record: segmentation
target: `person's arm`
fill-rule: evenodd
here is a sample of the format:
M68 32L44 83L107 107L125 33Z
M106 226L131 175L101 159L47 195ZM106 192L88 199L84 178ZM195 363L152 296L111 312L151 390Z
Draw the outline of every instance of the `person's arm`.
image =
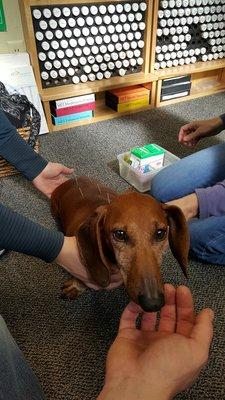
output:
M97 400L171 400L177 394L191 386L195 381L208 360L209 349L213 334L213 313L211 309L204 309L196 316L194 311L192 295L187 287L181 286L176 289L171 285L165 284L165 305L161 310L158 328L156 330L156 313L143 313L140 331L136 327L136 320L141 311L140 307L132 303L128 305L122 315L118 334L108 353L106 367L105 384Z
M47 165L49 163L45 159L34 151L22 138L18 133L16 129L10 122L3 111L0 108L0 155L4 158L20 172L29 180L31 181L39 175Z
M73 173L73 169L68 168L61 164L49 162L40 155L35 152L32 147L27 144L18 133L14 126L10 122L2 110L0 108L0 155L4 158L20 172L26 178L33 183L34 186L45 195L50 198L53 191L67 179L67 176Z

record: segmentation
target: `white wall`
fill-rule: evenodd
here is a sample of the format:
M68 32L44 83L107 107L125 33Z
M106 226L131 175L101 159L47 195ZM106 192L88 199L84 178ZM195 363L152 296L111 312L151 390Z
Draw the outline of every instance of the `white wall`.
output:
M25 43L23 33L19 7L18 0L3 0L3 4L7 28L7 32L0 32L0 53L10 53L14 51L26 51Z

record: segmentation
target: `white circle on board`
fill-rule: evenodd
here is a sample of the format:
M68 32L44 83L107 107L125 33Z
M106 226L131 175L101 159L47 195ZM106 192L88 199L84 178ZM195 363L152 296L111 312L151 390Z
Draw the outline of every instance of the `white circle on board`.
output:
M91 71L91 67L89 65L85 65L84 68L83 67L85 73L89 74Z
M59 47L59 42L55 40L54 39L51 43L51 47L55 50L57 50Z
M90 30L92 35L97 35L98 33L98 28L96 26L92 26Z
M128 68L129 66L129 62L126 58L125 60L123 60L122 64L124 68Z
M52 29L56 29L57 27L57 21L54 19L50 19L49 24L49 25Z
M131 60L130 58L130 65L133 67L137 65L137 63L136 59L132 58Z
M81 49L77 47L76 49L75 47L74 54L78 57L79 57L83 54L82 53Z
M79 60L80 64L83 66L87 64L87 61L85 57L81 57Z
M96 55L96 60L99 64L100 63L103 61L103 56L101 54L97 54L99 55Z
M80 13L80 11L78 7L74 6L72 9L72 13L74 16L78 16Z
M50 72L50 76L54 79L55 79L59 76L58 75L57 71L53 70Z
M138 65L142 65L144 61L142 57L140 57L137 59L137 63Z
M109 44L111 41L111 37L108 35L104 35L103 39L104 43Z
M141 32L137 31L134 33L134 36L136 40L140 40L142 36Z
M53 36L54 36L53 33L54 32L52 32L48 30L48 31L45 32L45 35L46 39L51 40L52 40Z
M38 41L42 41L44 37L43 33L39 31L37 31L35 35L35 36Z
M126 54L129 59L133 57L133 51L129 50L126 52Z
M61 62L59 60L55 60L53 63L54 67L58 69L61 67Z
M68 24L71 28L75 27L76 23L75 19L72 17L71 16L68 20Z
M118 69L122 67L122 62L119 60L115 62L116 69L117 67Z
M55 35L57 39L61 39L63 36L63 34L61 30L56 30L55 33Z
M56 57L56 56L55 52L51 51L48 52L48 57L50 60L54 60Z
M107 48L109 49L107 50L111 53L114 51L115 47L112 43L110 43Z
M47 58L45 53L41 52L38 54L39 61L40 60L41 61L45 61L46 59Z
M135 18L135 15L130 13L129 15L128 13L128 20L129 22L133 22Z
M52 68L52 63L48 61L47 60L44 64L45 69L47 70L51 70Z
M93 4L90 8L90 13L93 15L97 15L98 12L98 8L94 5Z
M66 38L71 38L72 36L72 31L69 29L65 29L64 34Z
M116 11L119 13L123 12L123 5L121 4L117 4L116 7Z
M132 41L134 38L134 34L132 32L128 32L127 37L128 40Z
M137 31L138 29L138 24L135 22L134 21L131 25L131 27L133 31Z
M88 63L90 64L94 64L95 60L95 57L93 55L89 55L91 56L88 56Z
M126 74L126 70L122 68L121 69L120 68L118 72L120 76L124 76Z
M74 68L70 67L70 69L69 67L67 71L69 76L73 76L75 73L75 72Z
M96 54L94 55L98 54L99 50L97 46L92 46L91 50L92 54Z
M92 70L95 72L98 72L99 70L99 66L97 64L93 64L92 66Z
M42 20L39 22L39 26L42 30L46 30L48 27L48 25L46 21Z
M117 51L121 51L122 49L122 44L121 43L117 43L115 44L115 48Z
M106 12L107 10L105 5L100 5L99 10L100 14L103 14L101 15L106 14Z
M108 11L110 14L114 14L116 8L115 7L113 4L109 4L111 5L108 5Z
M136 13L135 16L136 19L139 23L142 19L142 14L140 13Z
M118 35L116 34L114 34L111 36L112 42L117 43L119 39Z
M95 39L96 44L101 45L103 40L102 37L103 36L96 36Z
M106 53L106 55L105 53L103 57L106 62L109 62L111 58L110 55L111 54Z
M65 40L61 40L60 44L63 49L66 49L68 46L68 41L64 39Z
M93 25L94 21L92 17L88 16L86 19L86 24L89 26Z
M121 33L123 29L123 26L121 24L117 24L115 28L115 29L117 33Z
M83 17L79 17L77 20L77 25L81 27L83 27L85 25L85 21Z
M123 45L123 49L127 51L127 49L128 51L130 47L130 43L126 42L124 42Z
M132 6L132 10L135 12L137 12L139 8L139 7L138 3L133 3Z
M132 49L136 49L137 47L137 42L133 41L131 43L131 47Z
M62 12L65 17L69 17L71 13L70 8L68 7L63 7Z
M66 56L70 58L73 57L73 50L71 49L66 49L65 54L66 52Z
M78 76L74 76L73 75L72 80L74 84L78 84L80 81L80 80Z
M121 23L125 23L127 19L127 18L125 14L121 14L119 18Z
M78 38L79 37L81 36L81 30L77 28L76 27L73 31L74 36Z
M112 76L111 75L110 71L105 71L104 73L104 77L107 79L108 79Z
M125 3L124 6L124 10L127 14L128 13L131 11L131 5L129 3Z
M105 15L103 18L104 23L107 25L109 25L111 22L111 17L109 15Z
M89 47L85 46L83 49L83 54L87 56L91 54L90 53L91 51Z
M111 34L113 34L115 31L115 27L113 25L109 25L107 28L108 32Z
M88 79L91 81L95 81L95 74L91 73L88 75Z
M51 18L51 16L52 14L50 9L46 8L43 10L43 14L45 18Z
M105 63L101 63L100 66L100 68L103 72L107 70L107 64Z
M140 22L139 24L139 28L140 30L144 30L145 28L145 22Z
M53 8L53 15L57 18L59 18L61 15L61 11L58 7L54 7L56 8Z
M80 80L82 83L86 83L88 79L88 78L84 73L82 76L81 74Z
M108 68L111 70L113 70L115 66L116 65L112 62L109 62L108 64Z
M70 61L73 66L75 67L80 63L78 61L74 56Z
M85 47L86 41L83 37L79 37L81 38L78 38L78 42L79 46L83 47L84 45Z
M124 60L126 57L126 53L123 51L122 50L119 54L120 59Z
M82 32L83 36L87 37L88 35L89 37L90 32L89 28L85 27L82 29Z
M119 35L119 38L122 43L123 42L126 40L126 34L122 33Z
M125 32L129 32L130 30L130 24L126 23L125 23L123 27Z
M102 26L99 26L99 33L103 34L102 35L106 34L107 30L105 26L104 25L100 25Z
M64 51L60 50L58 50L57 53L58 58L63 59L65 55Z
M103 76L102 72L98 72L96 75L96 76L98 80L102 80L104 76Z
M111 55L111 59L114 61L117 61L119 57L117 53L115 52L114 51Z
M42 79L45 80L49 79L49 74L47 72L43 71L41 74Z
M64 78L65 76L66 78L66 74L67 75L65 70L64 69L60 69L59 71L59 75Z
M87 6L83 6L82 8L81 6L81 14L85 15L86 17L89 13L89 8Z
M40 19L42 16L42 14L40 10L38 9L34 9L32 13L34 18L36 19Z
M61 28L65 28L67 25L67 21L65 19L61 18L59 21L59 25Z
M90 36L91 37L87 37L87 43L90 47L91 46L94 44L94 38Z
M112 22L116 24L117 23L119 22L119 18L118 15L114 14L113 16L112 14Z
M145 11L147 8L147 4L145 2L141 2L140 5L140 9L141 11Z
M100 16L96 16L95 18L95 22L97 25L101 25L102 23L102 17Z

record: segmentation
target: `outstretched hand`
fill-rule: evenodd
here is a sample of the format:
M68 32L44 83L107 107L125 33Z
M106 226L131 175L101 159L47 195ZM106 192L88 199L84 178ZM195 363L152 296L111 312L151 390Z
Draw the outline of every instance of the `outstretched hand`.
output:
M67 167L61 164L57 163L48 162L47 166L42 170L42 171L33 181L34 186L39 190L46 196L50 198L54 190L68 179L68 176L72 174L73 173L73 169Z
M143 399L166 400L171 399L178 393L191 386L198 376L202 368L206 364L213 333L212 323L213 319L213 313L211 309L204 309L195 317L191 292L187 287L181 286L176 289L171 285L165 284L165 306L161 309L159 325L156 330L156 313L143 313L141 330L136 329L135 322L141 308L132 302L128 305L122 315L118 334L109 351L107 359L105 385L98 400L132 400Z
M219 116L218 118L215 118L207 120L200 120L191 122L181 127L178 136L178 141L184 145L188 147L193 147L197 144L200 139L218 134L220 132L224 129L222 120Z

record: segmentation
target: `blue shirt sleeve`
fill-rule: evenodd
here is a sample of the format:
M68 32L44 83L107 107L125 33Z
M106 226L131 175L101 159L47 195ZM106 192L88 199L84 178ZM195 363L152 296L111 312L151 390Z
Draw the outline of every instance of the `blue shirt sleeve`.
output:
M4 158L19 171L23 175L29 180L31 181L39 175L41 171L45 168L48 163L45 159L35 152L21 137L18 133L16 129L10 122L3 111L0 108L0 155Z

